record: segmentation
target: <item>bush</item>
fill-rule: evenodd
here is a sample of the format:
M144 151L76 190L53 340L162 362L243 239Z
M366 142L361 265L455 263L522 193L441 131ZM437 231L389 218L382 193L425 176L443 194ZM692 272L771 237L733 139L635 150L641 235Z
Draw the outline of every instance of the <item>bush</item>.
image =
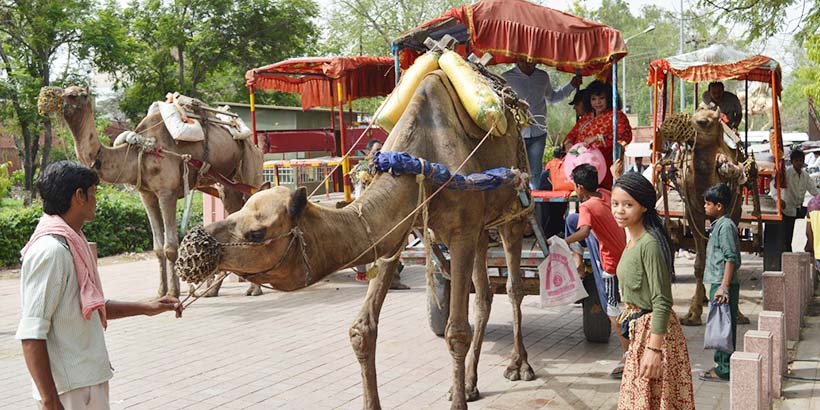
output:
M102 257L125 252L141 252L152 248L152 235L147 215L140 201L132 194L107 186L100 186L97 196L97 210L95 220L85 226L84 231L89 241L97 242L98 255ZM0 242L0 266L19 265L19 251L24 247L35 228L42 213L42 206L37 204L27 208L11 209L0 211Z
M12 180L8 173L8 169L12 164L10 161L5 163L0 164L0 202L9 194L12 184Z

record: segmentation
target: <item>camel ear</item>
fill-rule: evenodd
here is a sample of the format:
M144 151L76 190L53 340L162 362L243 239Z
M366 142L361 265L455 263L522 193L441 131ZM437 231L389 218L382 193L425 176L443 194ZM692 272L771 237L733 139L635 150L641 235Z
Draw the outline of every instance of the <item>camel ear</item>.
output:
M718 105L715 110L717 114L718 117L720 117L721 113L720 107Z
M257 190L257 192L263 191L271 188L271 182L269 181L265 181Z
M307 193L305 187L298 187L291 196L291 199L289 207L289 213L292 219L295 221L299 219L307 205Z

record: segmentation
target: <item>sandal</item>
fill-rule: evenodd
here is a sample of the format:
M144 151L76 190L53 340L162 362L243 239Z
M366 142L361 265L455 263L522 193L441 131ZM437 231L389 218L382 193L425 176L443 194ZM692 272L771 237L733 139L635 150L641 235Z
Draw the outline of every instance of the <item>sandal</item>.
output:
M710 382L727 382L730 380L722 378L716 374L714 367L708 371L700 373L698 376L699 380Z
M622 379L624 370L624 364L625 363L621 362L613 369L609 375L611 379Z

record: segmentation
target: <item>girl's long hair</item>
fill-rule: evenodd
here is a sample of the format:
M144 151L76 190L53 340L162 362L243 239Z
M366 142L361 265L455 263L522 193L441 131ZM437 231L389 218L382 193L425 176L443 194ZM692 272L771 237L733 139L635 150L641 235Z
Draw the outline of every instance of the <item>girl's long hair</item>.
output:
M626 192L647 210L643 217L643 224L648 233L654 238L661 248L670 276L674 279L674 266L672 253L670 244L671 240L655 207L657 199L657 195L654 188L650 182L640 174L636 173L627 173L617 179L613 188L620 188Z

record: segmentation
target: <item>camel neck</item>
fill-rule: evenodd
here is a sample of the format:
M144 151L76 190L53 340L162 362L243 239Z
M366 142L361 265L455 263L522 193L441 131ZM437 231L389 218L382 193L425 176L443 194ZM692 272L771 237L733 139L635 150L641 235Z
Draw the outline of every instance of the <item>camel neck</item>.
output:
M378 256L388 256L406 241L406 236L413 220L412 217L389 235L373 249L368 249L414 209L417 201L418 186L410 176L395 177L388 174L382 174L364 193L362 197L340 210L314 205L310 206L303 218L302 227L307 244L307 251L313 275L318 278L344 268L372 262Z
M101 180L110 183L136 183L136 161L137 149L128 149L127 145L116 148L109 148L104 146L99 139L96 129L93 111L89 103L81 113L73 117L66 119L75 142L75 150L80 161L88 167L94 168ZM129 160L129 156L133 156L133 160Z

